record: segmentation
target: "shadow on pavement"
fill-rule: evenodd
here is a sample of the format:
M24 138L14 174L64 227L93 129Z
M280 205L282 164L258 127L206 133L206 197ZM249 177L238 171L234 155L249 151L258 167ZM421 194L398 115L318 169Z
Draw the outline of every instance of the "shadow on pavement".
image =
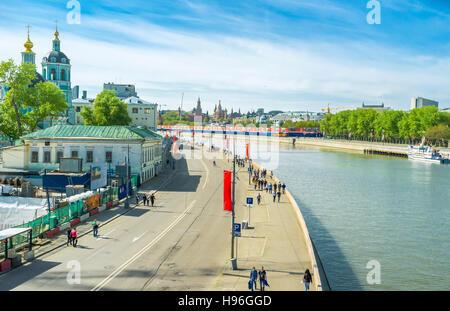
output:
M171 182L167 184L160 185L157 191L180 192L196 192L200 182L201 175L189 175L189 172L187 162L185 158L180 158L182 159L176 160L176 174Z
M35 259L32 263L24 266L19 267L1 276L0 277L0 291L8 291L14 289L14 288L35 278L53 268L61 264L60 262L43 261Z
M138 208L133 208L133 209L129 211L126 214L122 215L126 217L128 216L135 217L139 217L146 213L150 211L147 206L146 208L143 207L136 207Z

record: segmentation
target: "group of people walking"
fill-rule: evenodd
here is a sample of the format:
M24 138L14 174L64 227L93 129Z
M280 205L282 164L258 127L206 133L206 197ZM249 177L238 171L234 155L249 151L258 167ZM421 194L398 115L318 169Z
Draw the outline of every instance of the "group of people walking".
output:
M263 265L259 271L256 270L254 266L250 272L250 279L248 283L248 288L252 291L257 290L257 282L259 278L260 290L260 291L264 291L266 286L270 287L267 281L267 272L265 271ZM312 281L312 277L310 272L309 269L306 269L302 280L305 286L305 291L309 291L310 284Z
M254 190L265 191L266 193L270 193L273 197L273 203L278 197L278 202L280 202L281 194L284 194L285 192L286 187L285 183L281 184L280 182L276 183L276 182L271 183L267 181L266 177L265 179L266 174L266 170L261 171L257 170L258 171L255 171L252 179L254 186ZM257 197L258 205L260 204L261 200L261 194L259 193Z
M154 194L153 193L149 196L148 197L145 193L142 197L144 207L145 205L148 206L149 206L150 202L152 207L154 206L155 198ZM140 198L139 199L139 194L136 193L136 203L139 204Z
M245 167L246 159L244 158L242 158L238 156L236 156L236 163L238 166L239 167Z
M267 282L267 274L262 265L261 270L257 271L254 266L250 272L249 289L252 291L257 290L257 281L259 278L260 287L260 291L264 291L265 287L270 285Z
M77 236L78 238L76 228L73 228L69 227L67 231L67 244L65 245L69 246L69 244L76 248L78 240L77 238Z

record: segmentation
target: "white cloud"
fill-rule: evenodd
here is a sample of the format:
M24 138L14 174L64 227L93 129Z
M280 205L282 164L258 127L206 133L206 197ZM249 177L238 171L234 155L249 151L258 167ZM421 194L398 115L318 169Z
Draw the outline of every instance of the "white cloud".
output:
M184 108L189 109L194 106L197 96L201 96L203 105L210 112L220 98L226 107L244 110L263 107L267 110L278 109L286 110L305 109L318 111L329 102L335 104L359 104L363 101L372 103L384 101L386 105L399 109L408 109L411 96L423 96L438 100L445 105L450 102L450 97L447 91L450 79L447 73L450 68L450 58L436 58L431 56L386 49L376 43L346 42L342 40L341 44L321 42L247 40L238 37L182 32L140 21L131 21L125 24L118 21L108 21L84 17L82 22L99 31L115 32L117 36L108 38L108 42L78 36L69 32L72 26L60 32L61 48L72 61L72 85L80 85L81 89L87 89L91 96L100 91L104 82L130 83L136 85L138 93L145 99L167 105L171 110L179 106L182 92L185 92ZM0 50L0 59L14 58L19 61L26 35L25 29L7 29L0 26L0 37L5 44ZM35 27L32 31L31 38L35 45L36 58L40 72L40 62L45 53L50 51L54 30Z

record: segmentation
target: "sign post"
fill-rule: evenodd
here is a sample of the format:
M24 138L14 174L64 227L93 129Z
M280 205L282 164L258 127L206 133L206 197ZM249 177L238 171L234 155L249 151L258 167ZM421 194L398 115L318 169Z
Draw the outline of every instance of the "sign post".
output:
M233 233L235 237L240 237L241 235L241 224L239 223L234 223L233 228Z
M253 202L253 198L251 197L247 197L247 201L248 213L248 227L250 224L250 209L252 208Z

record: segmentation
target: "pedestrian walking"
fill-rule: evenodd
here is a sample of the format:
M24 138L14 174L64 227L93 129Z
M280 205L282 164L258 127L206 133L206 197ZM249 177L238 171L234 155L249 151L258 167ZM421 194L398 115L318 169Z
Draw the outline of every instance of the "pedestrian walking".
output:
M269 187L269 191L272 192L272 184L270 182Z
M256 190L257 186L257 179L255 176L254 183L254 190Z
M277 191L277 185L275 182L273 186L274 191Z
M95 219L92 224L93 228L93 236L96 237L97 237L98 233L98 224L96 219Z
M312 282L312 277L310 273L309 269L306 269L306 270L303 277L303 281L305 285L305 290L308 291L309 291L309 287L311 282Z
M282 190L284 195L285 194L285 190L286 186L284 182L282 185Z
M72 239L72 243L73 247L76 247L77 243L77 233L76 228L73 228L71 232Z
M138 206L139 202L139 195L140 194L136 193L136 203Z
M67 230L67 247L69 244L72 245L72 236L71 232L72 230L70 226L69 227Z
M260 287L260 291L264 291L264 289L266 285L268 286L267 280L267 276L266 271L265 271L263 266L262 266L260 271L258 272L259 276Z
M151 194L150 199L152 208L154 206L155 198L154 194Z
M254 266L250 273L251 290L253 291L255 289L256 291L257 287L256 284L258 277L258 273Z
M147 197L145 193L143 196L143 205L145 206L147 201Z
M281 192L279 189L277 193L278 198L278 202L280 202Z
M276 193L274 190L272 194L273 196L273 202L275 202L276 197Z
M262 194L258 193L257 200L258 205L260 205L261 199L261 195Z

